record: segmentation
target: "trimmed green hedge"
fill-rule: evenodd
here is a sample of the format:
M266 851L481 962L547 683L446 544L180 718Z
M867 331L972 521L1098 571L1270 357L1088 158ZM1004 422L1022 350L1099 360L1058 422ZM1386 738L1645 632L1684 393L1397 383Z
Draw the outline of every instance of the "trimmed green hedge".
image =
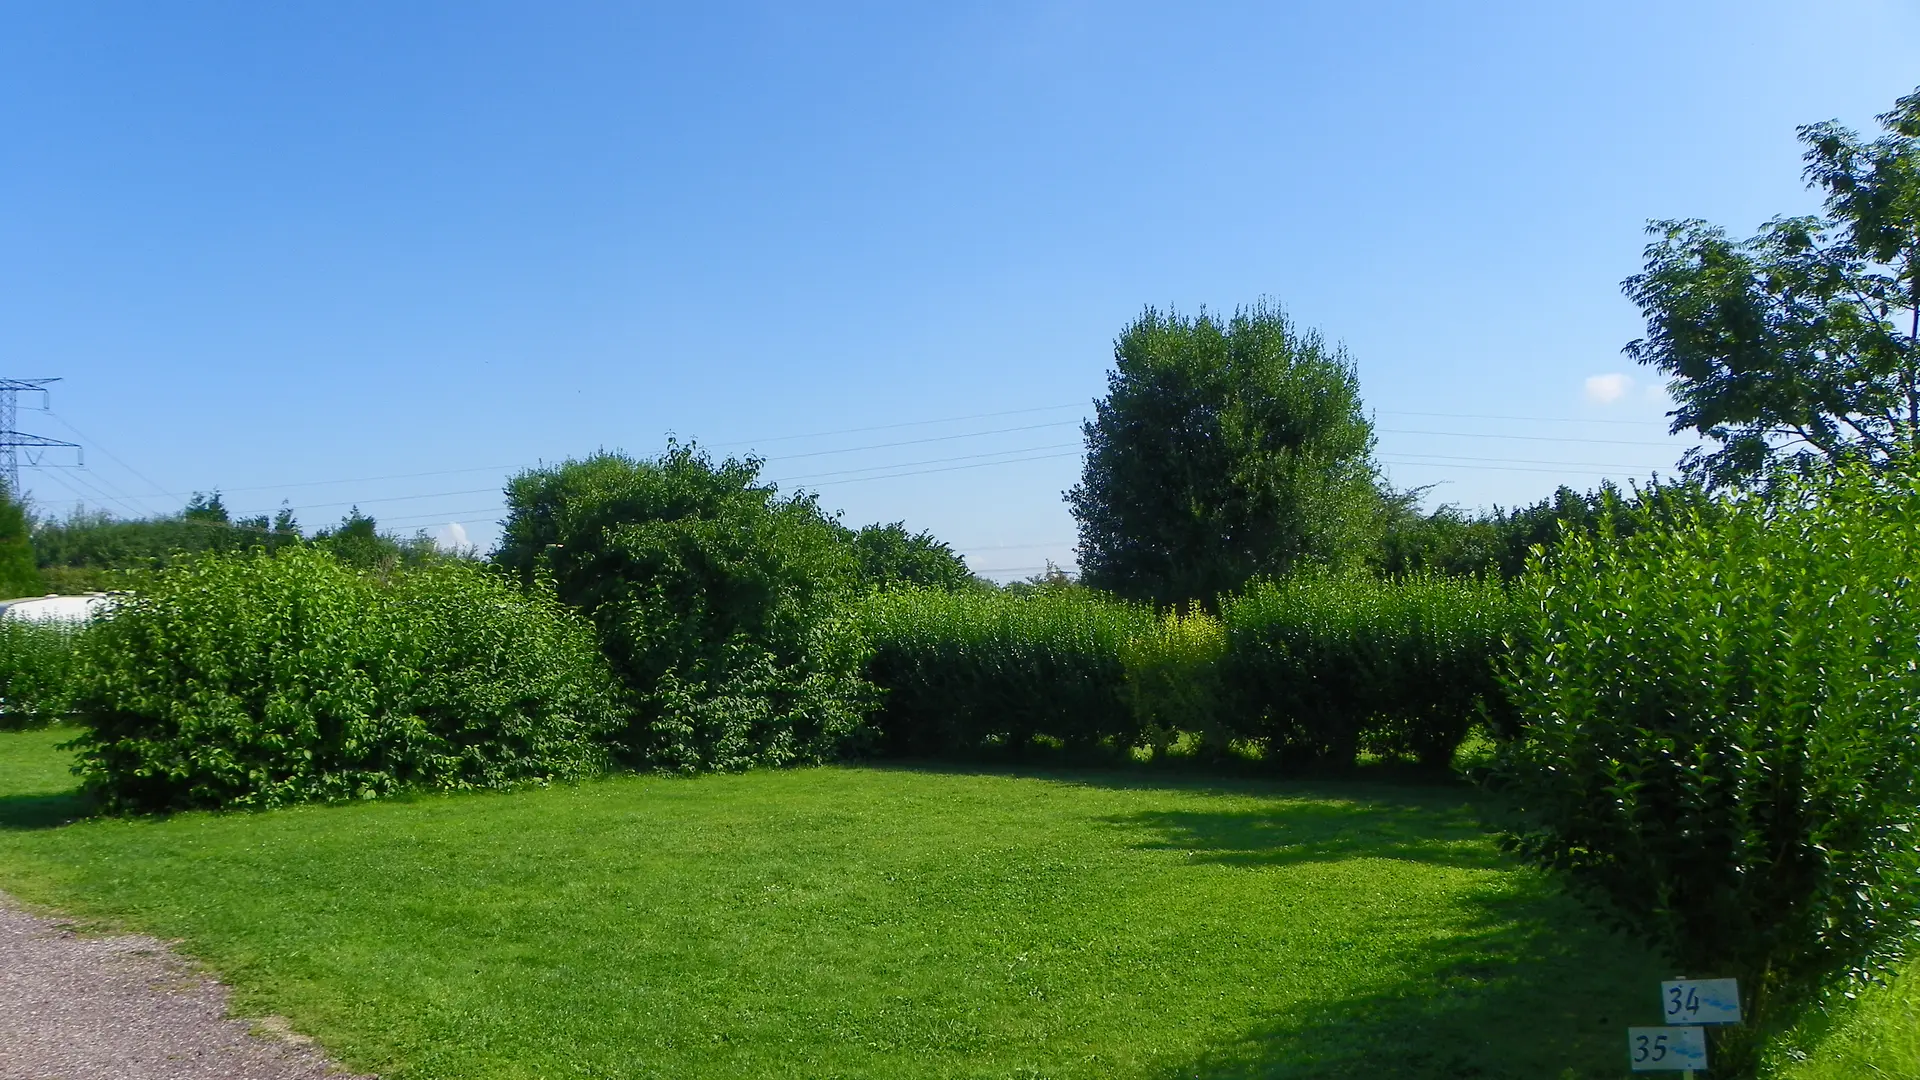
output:
M894 752L927 755L1024 744L1039 735L1069 743L1166 748L1185 732L1217 752L1232 738L1256 745L1278 762L1351 765L1360 750L1444 764L1475 721L1502 722L1505 710L1496 675L1513 609L1499 584L1436 578L1395 584L1358 576L1329 576L1260 585L1225 601L1221 618L1198 612L1156 618L1148 608L1073 589L1023 596L912 591L875 595L862 606L862 625L874 644L867 677L887 692L878 722L883 747Z
M0 618L0 730L39 726L65 716L68 710L68 688L75 638L81 631L80 625L32 622L23 620Z
M200 807L262 807L309 799L371 798L411 787L470 789L580 776L600 769L606 758L603 739L623 722L616 686L589 627L544 590L525 593L481 566L459 563L433 565L385 580L347 568L323 551L289 547L275 554L213 555L183 561L143 577L110 618L95 625L79 640L73 684L73 708L91 727L78 741L83 782L109 809L137 811Z
M995 746L1022 746L1041 735L1077 745L1112 739L1131 746L1142 730L1124 692L1127 643L1149 632L1154 620L1148 609L1077 591L1041 592L1026 596L917 589L874 594L860 607L861 625L873 645L866 676L886 692L876 720L883 751L921 756L973 751Z
M1275 583L1258 583L1223 604L1226 640L1222 679L1225 711L1235 736L1257 742L1282 761L1305 761L1338 767L1352 764L1358 751L1413 756L1428 765L1444 765L1477 720L1502 727L1506 710L1498 679L1513 607L1502 585L1470 579L1422 578L1393 582L1360 575L1307 575Z

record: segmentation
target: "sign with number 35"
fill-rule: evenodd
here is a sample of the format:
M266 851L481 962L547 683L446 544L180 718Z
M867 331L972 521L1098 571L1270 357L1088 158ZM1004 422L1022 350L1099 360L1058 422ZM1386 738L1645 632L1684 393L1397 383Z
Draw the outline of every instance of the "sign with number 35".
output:
M1672 1071L1703 1070L1707 1069L1706 1038L1701 1026L1660 1026L1656 1027L1632 1027L1628 1029L1631 1067L1633 1071Z

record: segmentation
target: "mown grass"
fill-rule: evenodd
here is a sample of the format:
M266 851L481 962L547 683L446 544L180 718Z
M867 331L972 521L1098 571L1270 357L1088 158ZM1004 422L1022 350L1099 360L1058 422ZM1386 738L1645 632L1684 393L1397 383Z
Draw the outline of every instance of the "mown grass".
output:
M1510 865L1490 844L1469 791L1443 786L1180 781L1126 773L825 768L673 780L626 776L569 787L250 813L61 823L79 813L56 730L0 734L0 887L34 904L175 939L233 983L242 1013L284 1015L353 1065L394 1077L1317 1077L1576 1077L1621 1075L1625 1024L1652 1020L1663 964L1602 931L1536 873Z
M1815 1017L1780 1042L1772 1056L1776 1080L1920 1080L1920 965L1913 965L1890 985L1866 989L1855 1002L1837 1008L1832 1015Z

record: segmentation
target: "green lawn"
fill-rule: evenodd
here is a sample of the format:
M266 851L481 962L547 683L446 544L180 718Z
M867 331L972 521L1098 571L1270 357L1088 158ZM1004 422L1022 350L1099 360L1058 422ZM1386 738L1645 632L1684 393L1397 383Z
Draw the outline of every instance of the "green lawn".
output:
M1655 1020L1661 963L1615 937L1494 850L1464 788L1172 780L1140 774L825 768L679 780L627 777L549 790L165 819L79 821L56 732L0 733L0 887L32 903L178 940L236 985L241 1012L283 1014L351 1064L395 1077L1413 1077L1546 1078L1623 1075L1625 1025Z

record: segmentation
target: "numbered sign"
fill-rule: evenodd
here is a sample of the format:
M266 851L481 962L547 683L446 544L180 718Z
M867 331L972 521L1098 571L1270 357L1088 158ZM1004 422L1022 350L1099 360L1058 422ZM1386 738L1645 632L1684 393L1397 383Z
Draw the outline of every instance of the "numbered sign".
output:
M1672 1071L1703 1070L1707 1068L1706 1040L1703 1028L1698 1026L1662 1026L1658 1027L1632 1027L1628 1029L1630 1063L1632 1071Z
M1740 1024L1741 1016L1737 979L1710 979L1705 980L1677 980L1662 983L1663 1015L1666 1023L1681 1025Z

